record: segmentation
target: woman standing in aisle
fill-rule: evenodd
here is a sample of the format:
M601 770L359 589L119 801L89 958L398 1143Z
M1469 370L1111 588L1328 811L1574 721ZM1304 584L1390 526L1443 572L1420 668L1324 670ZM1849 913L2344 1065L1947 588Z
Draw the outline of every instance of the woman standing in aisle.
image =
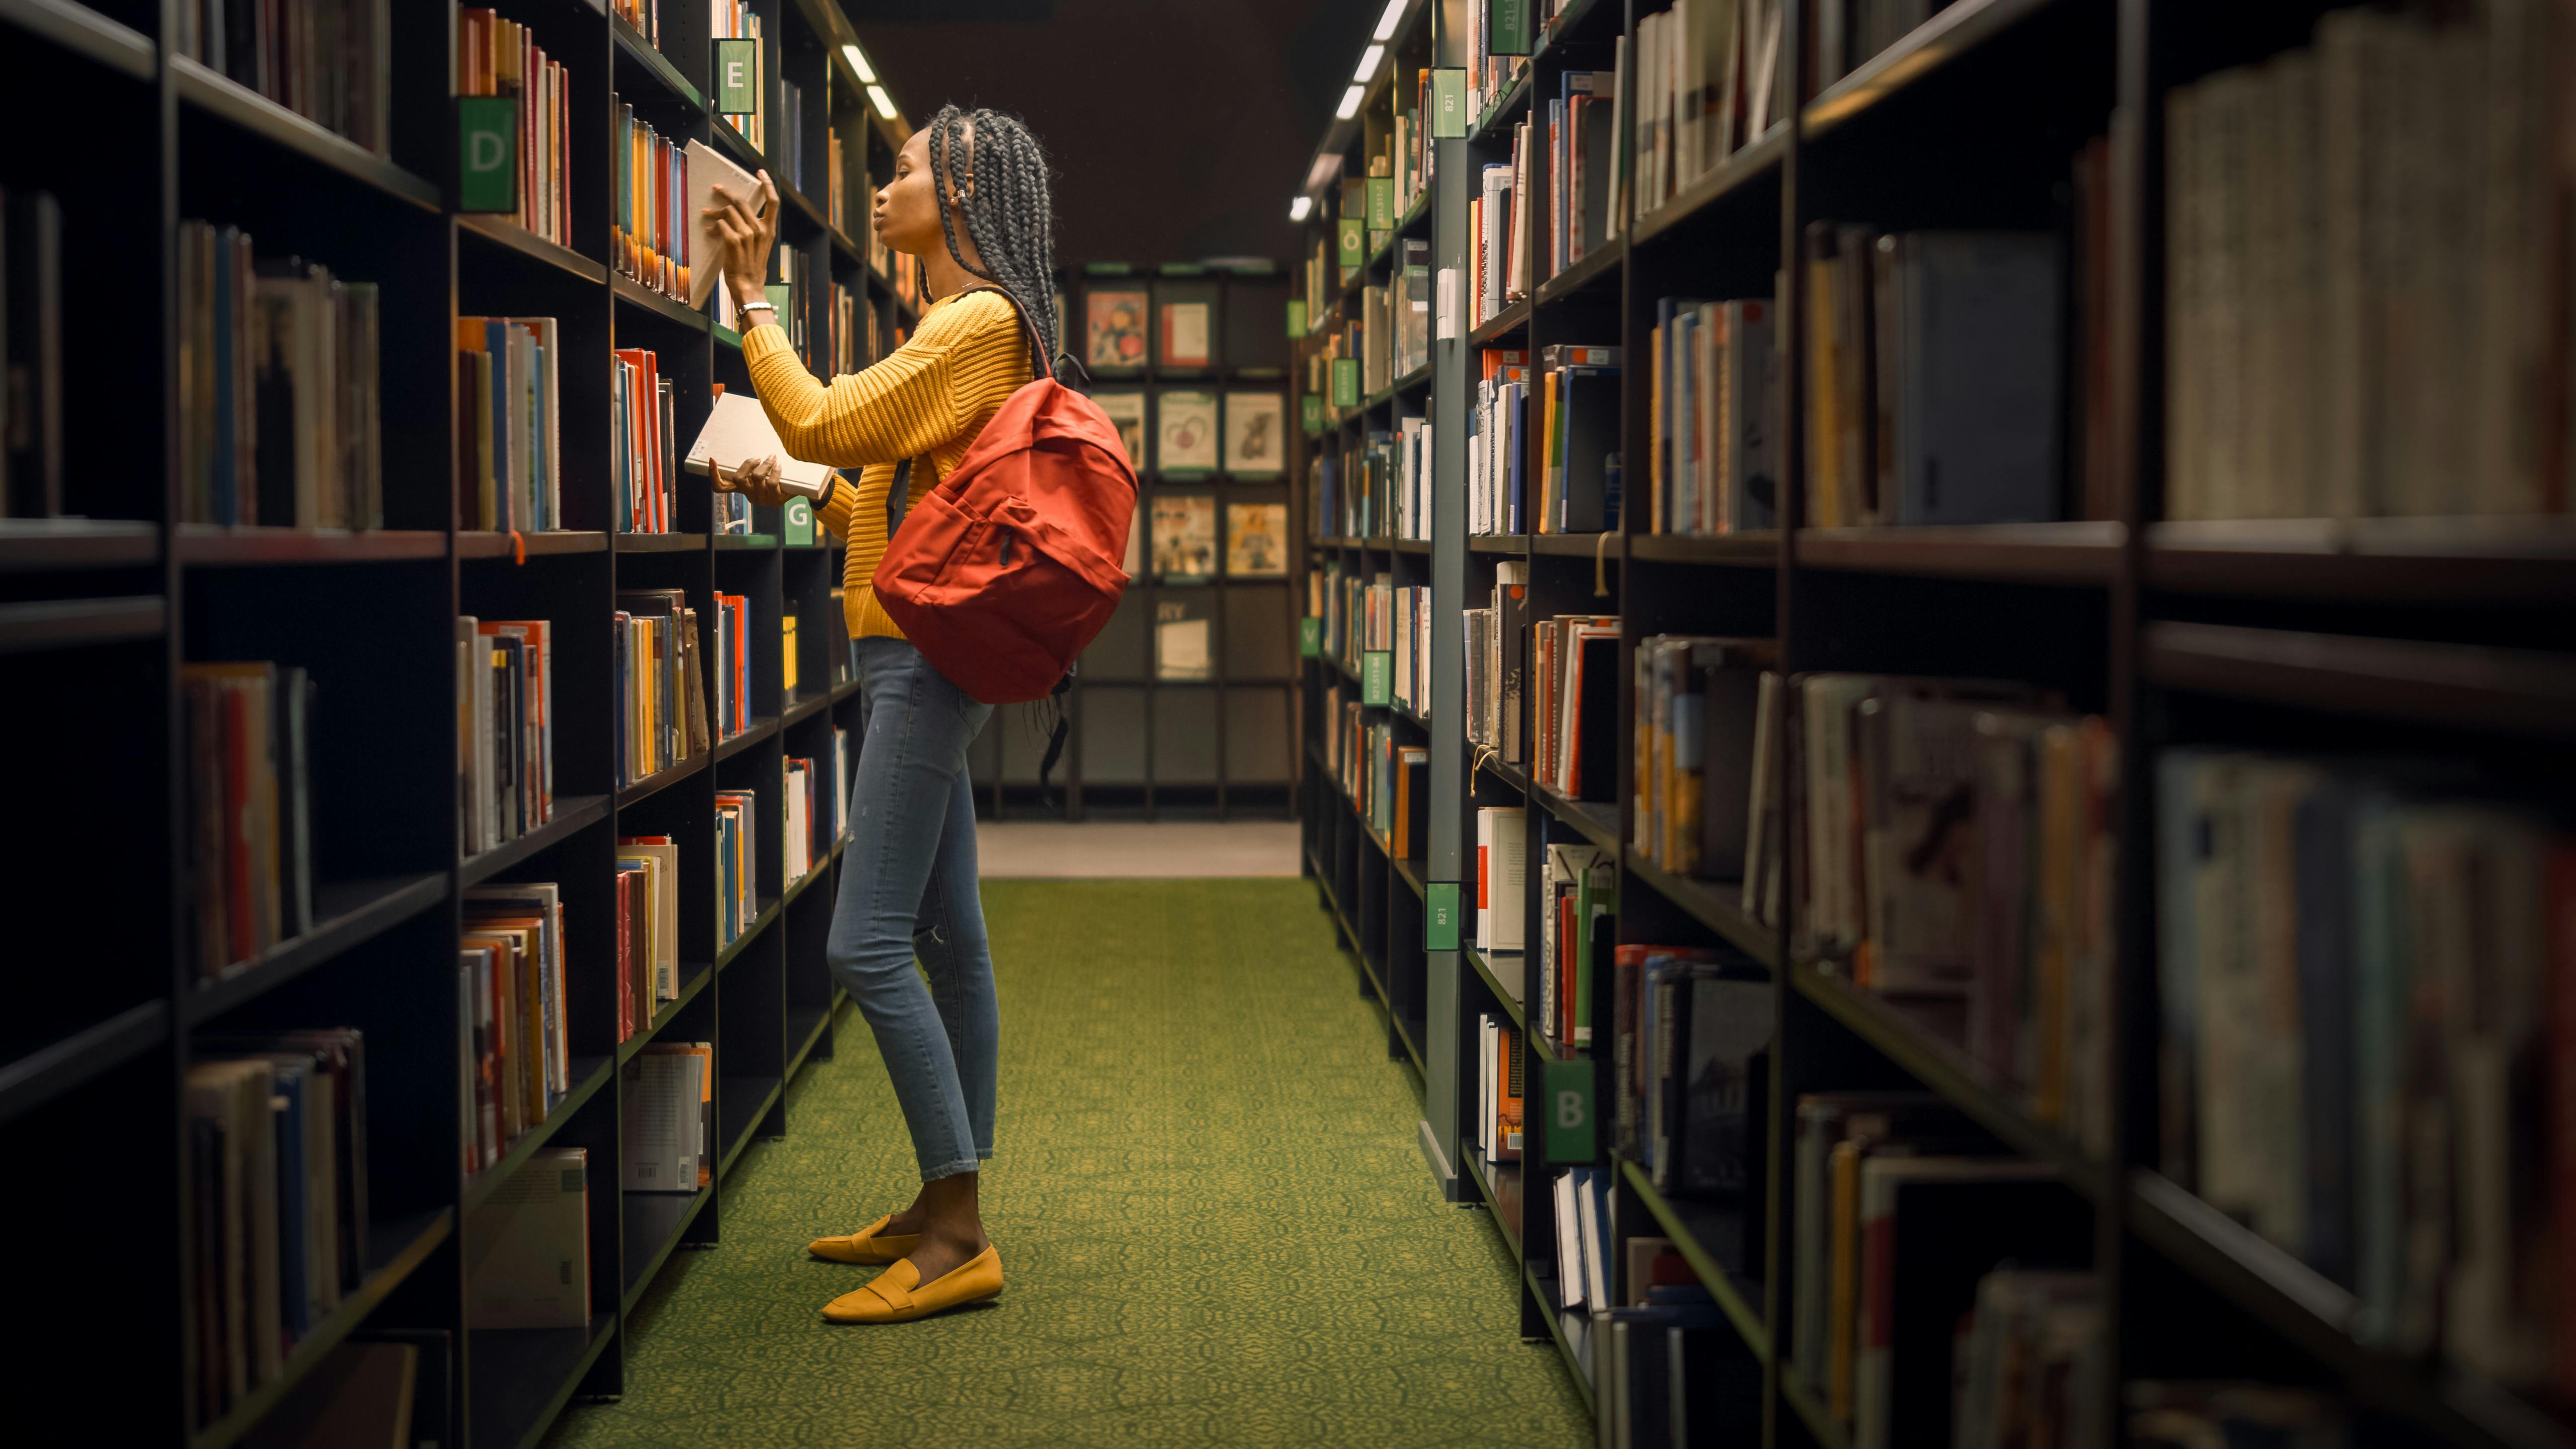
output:
M978 1212L979 1165L993 1154L998 1014L979 892L968 748L992 711L948 681L912 646L877 602L869 583L886 548L898 468L908 475L907 508L952 470L1006 399L1034 376L1032 346L1055 356L1051 202L1045 153L1020 121L1004 114L945 106L902 146L892 178L874 195L875 234L896 252L921 258L930 303L914 336L884 361L821 385L799 362L762 289L776 235L778 198L764 171L760 198L719 196L705 223L729 249L725 283L749 323L742 349L756 391L787 450L800 459L860 471L856 487L837 479L814 511L847 544L845 594L848 629L857 646L864 727L850 811L852 830L826 954L833 974L869 1022L909 1127L923 1183L911 1205L849 1235L815 1240L810 1251L834 1262L892 1265L868 1285L833 1300L823 1312L834 1323L895 1323L998 1295L1004 1278ZM768 506L784 503L776 458L715 481Z

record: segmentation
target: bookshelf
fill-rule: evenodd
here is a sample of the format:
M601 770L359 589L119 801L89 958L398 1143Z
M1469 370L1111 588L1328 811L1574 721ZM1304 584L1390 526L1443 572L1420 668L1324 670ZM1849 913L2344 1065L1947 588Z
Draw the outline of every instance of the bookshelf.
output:
M392 1335L422 1345L416 1437L476 1446L534 1446L570 1400L619 1394L632 1314L674 1253L718 1245L732 1172L752 1142L787 1132L786 1088L806 1062L830 1057L840 999L823 959L841 849L785 881L784 759L829 760L833 728L859 730L858 699L837 622L841 552L825 532L793 543L778 511L756 509L747 534L719 530L703 482L675 471L671 532L622 531L609 459L611 349L652 348L673 388L677 441L693 436L713 385L748 388L738 335L611 266L613 101L628 104L666 140L706 142L779 180L804 356L828 376L835 283L849 291L853 366L888 351L919 311L870 260L867 196L908 131L889 97L880 111L844 56L856 33L830 0L751 0L762 29L766 154L710 110L709 15L686 0L665 0L658 47L610 4L532 0L497 7L565 68L566 246L499 216L452 210L459 139L451 79L459 6L379 6L389 131L382 147L353 142L184 53L172 10L131 1L6 0L0 31L27 64L34 101L96 118L82 148L31 148L0 171L9 194L50 190L62 205L63 292L84 314L64 335L65 431L157 464L66 468L60 517L0 517L0 642L13 698L74 700L79 719L19 709L5 728L56 838L13 870L9 898L28 907L14 955L79 964L34 982L0 1038L0 1136L32 1160L82 1163L83 1190L35 1198L14 1220L30 1244L31 1287L60 1306L21 1364L30 1382L83 1374L113 1355L132 1377L123 1393L27 1402L32 1434L218 1449L248 1439L342 1342ZM181 1081L205 1033L358 1026L366 1038L369 1249L361 1281L285 1350L281 1369L211 1411L195 1401L193 1185ZM180 220L240 226L264 259L295 254L379 287L383 527L348 529L190 523L182 510ZM183 663L233 658L303 666L316 684L309 777L315 849L312 924L208 979L192 950ZM473 1070L454 975L470 887L555 881L564 906L565 1093L491 1167L460 1166L460 1076ZM621 783L615 762L614 595L677 588L708 622L715 592L746 599L750 726L643 778ZM476 530L458 488L457 318L490 315L558 320L561 529ZM461 848L456 618L552 621L553 817L489 851ZM566 1146L588 1151L589 1321L556 1331L469 1328L465 1277L475 1210L538 1152ZM621 1192L621 1068L658 1041L713 1043L711 1180L695 1193ZM680 842L679 993L618 1038L615 875L620 837L655 834ZM739 937L719 950L712 845L718 792L758 792L750 833L759 889ZM788 616L803 621L792 662L780 642ZM833 221L835 136L843 225Z
M1140 489L1133 582L1102 634L1084 652L1069 700L1072 730L1049 789L1037 785L1047 735L1036 709L998 709L969 756L983 808L996 818L1055 810L1072 820L1098 810L1120 817L1284 815L1293 779L1297 527L1292 499L1287 310L1289 279L1265 259L1151 265L1099 262L1071 266L1062 280L1063 347L1088 362L1091 300L1142 296L1137 361L1070 375L1117 420L1135 415ZM1187 569L1158 570L1153 546L1156 502L1196 512L1172 522L1174 533L1198 536L1209 552ZM1169 353L1161 320L1166 304L1203 309L1203 352ZM1277 414L1229 426L1224 409L1236 397L1277 399ZM1216 430L1179 455L1161 437L1166 417L1183 427L1200 421ZM1253 549L1232 536L1259 516L1271 542ZM1247 443L1255 456L1236 460L1226 448Z
M1314 528L1307 562L1430 591L1433 710L1367 705L1363 717L1430 754L1428 853L1399 859L1340 783L1319 698L1359 676L1328 653L1306 659L1298 803L1307 869L1422 1099L1421 1150L1451 1199L1485 1209L1520 1267L1523 1339L1555 1348L1613 1444L1661 1423L1595 1395L1586 1348L1553 1309L1561 1271L1551 1163L1488 1163L1474 1146L1480 1016L1521 1031L1531 1091L1562 1048L1535 1032L1534 965L1473 946L1477 807L1524 806L1531 885L1507 903L1536 940L1543 844L1580 841L1616 864L1616 942L1702 948L1771 982L1763 1113L1750 1148L1763 1186L1729 1201L1665 1191L1611 1140L1614 1064L1595 1052L1594 1084L1615 1240L1668 1236L1715 1300L1723 1328L1688 1376L1719 1408L1691 1417L1689 1442L1849 1447L1868 1438L1799 1366L1797 1102L1802 1094L1892 1089L1932 1093L1991 1153L2048 1168L2065 1191L2020 1228L2082 1261L2098 1279L2101 1372L2069 1407L2106 1442L2127 1430L2125 1384L2241 1380L2314 1392L2349 1418L2353 1442L2576 1445L2563 1394L2481 1373L2441 1346L2400 1351L2373 1337L2366 1298L2170 1177L2160 1092L2159 762L2184 747L2400 755L2442 770L2477 763L2502 792L2563 823L2570 784L2556 753L2575 735L2567 515L2182 518L2209 485L2184 458L2169 363L2174 251L2167 126L2201 82L2309 43L2327 4L2253 14L2178 0L1959 0L1823 63L1831 29L1900 7L1782 5L1786 109L1645 207L1626 145L1616 161L1629 208L1612 235L1480 320L1466 306L1438 320L1428 372L1336 408L1310 338L1297 366L1309 457L1422 416L1436 439L1428 544ZM2106 1133L2089 1145L2049 1120L1953 1039L1805 947L1807 858L1786 817L1774 837L1793 888L1777 922L1747 911L1740 882L1668 870L1637 843L1634 666L1642 639L1661 633L1773 640L1782 676L1831 671L2027 681L2108 724L2119 764L2106 829L2116 849L2105 982L2115 1020L2086 1058L2107 1086ZM1990 524L1820 526L1811 293L1809 223L2068 231L2080 148L2107 137L2099 330L2102 415L2066 419L2056 519ZM1777 304L1786 526L1691 534L1656 531L1647 506L1658 298L1761 298ZM1469 533L1466 441L1484 348L1616 345L1626 508L1608 533ZM1572 801L1466 738L1462 611L1487 604L1501 564L1528 570L1530 617L1618 615L1617 782ZM1356 324L1364 288L1393 283L1398 246L1371 244L1348 266L1337 233L1343 190L1414 107L1419 69L1472 67L1478 0L1403 0L1349 50L1387 46L1301 182L1315 330ZM1514 127L1543 113L1567 71L1637 69L1640 39L1661 0L1533 0L1533 42L1453 137L1435 140L1430 197L1393 227L1474 286L1468 229L1482 167L1511 162ZM1467 920L1457 950L1426 947L1429 893L1463 881ZM1595 972L1594 1021L1616 1011L1611 971Z

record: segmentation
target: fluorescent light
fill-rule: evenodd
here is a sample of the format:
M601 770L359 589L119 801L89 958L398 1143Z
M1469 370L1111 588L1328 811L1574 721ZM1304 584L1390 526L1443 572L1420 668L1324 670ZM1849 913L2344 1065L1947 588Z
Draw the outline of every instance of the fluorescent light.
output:
M881 85L872 85L867 86L867 95L881 117L887 120L894 120L897 116L897 110L890 97Z
M1347 89L1336 110L1337 119L1348 120L1356 116L1364 98L1365 93L1363 85L1354 84Z
M1385 53L1385 47L1380 44L1372 44L1364 51L1354 78L1356 83L1364 86L1373 79Z
M864 84L875 84L878 79L860 49L854 44L844 44L841 48L844 57L859 80Z
M1391 40L1409 0L1389 0L1387 5L1373 33L1373 41L1382 42Z
M1306 195L1299 195L1292 202L1290 213L1291 221L1300 223L1306 220L1313 210L1313 197Z
M1305 189L1310 193L1320 191L1337 177L1343 164L1343 157L1338 152L1319 155L1312 164Z

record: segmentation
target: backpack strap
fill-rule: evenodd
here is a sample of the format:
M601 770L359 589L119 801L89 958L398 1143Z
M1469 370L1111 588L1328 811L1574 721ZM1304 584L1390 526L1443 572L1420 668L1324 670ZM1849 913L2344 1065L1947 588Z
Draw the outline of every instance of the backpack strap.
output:
M1045 357L1043 343L1021 300L1006 288L996 285L980 285L961 290L952 297L961 297L979 292L990 292L1002 296L1012 307L1028 336L1033 374L1055 378L1055 372L1052 359Z
M906 458L899 463L888 493L887 504L887 542L889 547L908 510L909 480L914 460Z

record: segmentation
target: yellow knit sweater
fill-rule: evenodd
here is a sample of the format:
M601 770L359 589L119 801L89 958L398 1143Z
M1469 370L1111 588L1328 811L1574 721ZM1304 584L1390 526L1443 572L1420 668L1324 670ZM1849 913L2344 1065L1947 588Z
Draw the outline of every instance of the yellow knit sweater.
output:
M908 500L916 504L955 467L1005 400L1031 378L1029 342L1012 304L996 293L978 292L936 302L924 313L916 333L893 354L864 370L819 383L797 358L784 330L773 323L754 328L742 341L754 389L787 451L798 459L861 472L856 486L837 482L815 510L819 519L846 542L845 611L851 636L904 637L874 598L871 580L887 546L886 502L899 461L914 458Z

